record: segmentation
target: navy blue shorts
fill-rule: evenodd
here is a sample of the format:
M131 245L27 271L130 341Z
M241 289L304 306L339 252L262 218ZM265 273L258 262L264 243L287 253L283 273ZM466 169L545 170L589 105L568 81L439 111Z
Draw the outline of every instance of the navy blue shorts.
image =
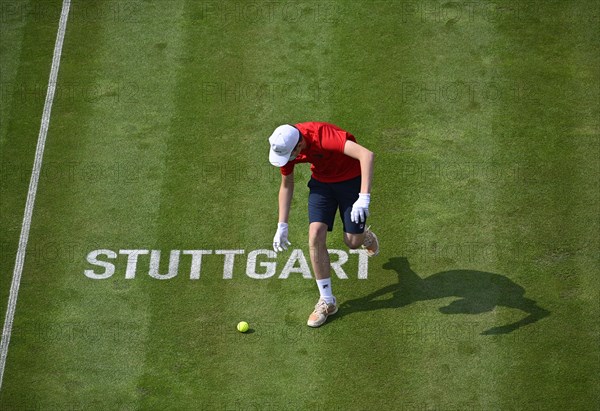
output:
M309 190L308 207L309 223L320 222L327 224L328 231L332 231L336 213L338 209L343 223L344 232L354 234L359 234L364 232L365 225L366 221L358 224L351 221L351 212L354 202L358 199L361 185L361 175L355 178L341 182L331 183L323 183L311 177L308 183Z

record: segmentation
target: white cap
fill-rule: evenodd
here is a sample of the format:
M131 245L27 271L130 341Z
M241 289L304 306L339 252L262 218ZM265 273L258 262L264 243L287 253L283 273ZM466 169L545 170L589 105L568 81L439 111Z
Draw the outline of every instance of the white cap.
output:
M300 138L299 131L294 127L288 124L277 127L269 139L270 147L269 160L272 165L280 167L285 165L289 160L289 158L293 150Z

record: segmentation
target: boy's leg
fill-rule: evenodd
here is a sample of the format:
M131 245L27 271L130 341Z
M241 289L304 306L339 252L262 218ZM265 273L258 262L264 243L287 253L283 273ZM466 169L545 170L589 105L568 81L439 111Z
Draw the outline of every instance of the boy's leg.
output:
M307 185L310 189L308 201L309 231L309 248L311 261L317 281L330 278L330 264L326 241L327 239L327 232L333 230L333 224L338 205L330 185L311 179Z
M310 224L309 233L309 246L311 262L320 294L320 298L316 305L314 310L310 315L306 325L313 327L317 327L323 324L329 315L337 313L337 306L335 298L332 293L330 272L331 270L330 262L326 244L327 228L327 224L318 222L314 222Z
M344 241L348 248L352 249L356 249L360 247L364 244L365 236L365 232L359 233L352 233L344 232Z
M337 310L336 300L332 293L331 278L330 273L331 269L327 245L327 232L332 230L338 204L329 185L311 179L308 185L310 189L308 202L309 226L309 248L311 261L320 295L314 310L310 315L307 324L312 327L318 327L326 321L328 315L334 314Z
M375 256L379 254L379 244L378 237L368 227L363 233L357 234L350 233L344 232L344 240L347 246L351 249L356 249L360 247L364 248L367 252L369 257Z
M326 239L327 235L327 224L319 222L312 222L309 227L309 248L311 261L314 273L317 280L330 278L330 272L331 268L330 264L329 255L327 251Z

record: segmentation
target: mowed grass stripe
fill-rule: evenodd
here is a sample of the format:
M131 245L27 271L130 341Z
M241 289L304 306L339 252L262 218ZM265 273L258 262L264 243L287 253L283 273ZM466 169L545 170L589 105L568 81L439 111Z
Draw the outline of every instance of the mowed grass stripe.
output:
M70 175L67 164L77 164L80 158L76 149L62 151L67 145L64 140L77 138L77 144L82 133L65 128L64 112L70 110L85 118L84 106L75 111L75 103L57 98L46 152L48 160L42 172L38 202L40 212L35 215L31 238L31 248L40 254L27 274L27 280L23 285L19 308L15 325L21 333L15 352L18 356L11 377L11 388L18 393L22 406L35 407L57 406L64 407L72 403L71 390L81 382L81 376L77 375L81 368L73 372L69 357L74 342L69 339L71 324L63 316L62 309L71 305L75 296L70 285L65 289L64 282L76 280L77 274L73 268L75 261L67 249L73 246L72 239L78 239L77 233L82 227L74 228L68 212L75 210L66 206L76 204L73 200L74 182L65 177ZM73 72L73 66L66 62L61 69L59 81L68 81ZM94 43L96 31L86 26L86 39ZM60 380L48 376L54 373L59 373L67 377ZM91 57L86 49L84 53L72 53L78 57ZM33 396L23 388L37 386ZM67 35L65 50L69 49L71 37ZM90 365L81 361L76 368L86 366ZM78 314L78 309L70 311L73 316ZM90 324L85 320L81 325Z
M56 8L43 15L27 15L17 12L13 14L6 10L0 29L0 35L2 39L0 60L1 64L0 77L2 88L0 96L0 209L0 320L4 322L25 206L29 181L31 174L50 69L60 11L60 2L56 1ZM31 1L20 3L24 9L31 5ZM33 258L29 255L26 260Z
M3 111L0 140L0 231L2 235L0 242L0 268L2 272L0 279L0 318L4 322L20 232L24 214L27 192L34 160L37 140L48 82L61 7L61 2L48 2L49 7L44 14L28 15L16 9L13 15L8 8L2 22L2 101ZM13 394L7 387L7 380L14 375L11 371L18 362L18 355L11 359L16 340L27 338L27 334L22 328L18 328L15 320L13 324L10 345L0 398L0 409L5 404L9 406L21 406L23 397ZM40 257L31 251L35 248L30 236L21 285L31 279L30 267ZM30 3L22 3L24 10ZM32 52L22 53L24 49ZM18 307L22 301L20 297Z
M62 52L63 44L70 7L70 0L65 0L63 4L57 33L46 96L36 148L35 156L24 214L16 260L10 292L9 301L4 324L0 353L0 388L4 373L7 354L13 327L13 322L19 290L21 282L26 251L29 237L31 222L37 191L44 151L53 103L55 96L58 73Z
M335 122L331 115L332 104L322 94L328 90L337 67L332 57L337 45L332 35L336 28L329 9L335 2L321 4L311 3L299 3L291 7L279 4L271 17L253 23L256 42L254 48L245 52L246 67L252 80L272 90L254 103L248 100L249 114L256 116L244 147L249 153L247 166L259 170L258 178L252 178L252 184L238 183L236 193L243 211L238 222L247 243L253 247L270 249L277 222L277 197L281 179L279 170L268 163L268 137L275 127L281 124L315 120ZM330 384L332 375L324 372L329 355L328 346L335 343L330 332L324 328L316 330L306 327L307 318L318 298L318 291L314 279L304 279L297 272L284 280L273 278L264 282L245 278L244 287L251 286L257 292L249 293L240 292L235 297L240 303L238 312L249 311L256 319L259 350L251 345L239 344L230 347L240 353L240 358L248 358L229 394L242 404L247 397L259 408L282 408L313 409L325 406L331 398ZM289 221L291 249L302 249L309 265L307 204L308 190L306 185L310 177L309 164L297 165L294 171L295 182L294 197ZM330 248L346 249L340 243L340 225L338 220L328 242ZM277 266L280 273L290 254L289 250L278 255ZM342 282L334 277L333 284L334 293L342 293ZM352 264L346 264L350 277L355 271ZM242 381L252 381L241 390L239 386ZM228 366L236 367L235 356ZM291 18L300 13L302 18Z
M103 18L86 17L84 5L78 4L73 9L74 23L67 36L64 70L59 81L75 86L75 95L57 106L47 154L55 174L45 174L46 190L40 192L39 200L43 211L31 234L43 245L52 244L58 253L37 266L32 274L38 281L24 294L26 310L21 318L23 327L28 333L21 346L21 358L16 363L20 369L32 361L31 373L22 373L14 388L35 407L86 407L92 405L102 408L135 407L142 393L136 390L145 357L148 322L144 290L136 280L124 280L124 264L121 256L114 278L96 282L83 275L86 254L95 248L123 249L152 247L156 236L157 195L162 177L164 141L163 112L168 109L171 84L168 76L157 76L157 70L170 73L169 66L159 64L147 65L147 55L162 52L155 44L140 48L143 43L123 41L128 38L163 39L165 28L154 24L163 16L156 3L135 16L125 12L116 16L109 12L115 3L106 2L97 5ZM35 395L26 395L23 389L34 386L39 387ZM114 394L106 398L106 388ZM144 274L141 263L139 277Z
M346 409L398 409L410 404L410 381L416 369L407 366L407 351L410 345L404 337L406 323L398 309L355 312L357 300L398 281L394 271L383 269L383 265L391 258L397 256L396 249L409 234L405 227L405 216L410 215L412 204L406 200L407 192L393 189L399 178L394 161L394 153L389 153L382 139L391 130L397 131L403 125L407 114L399 108L396 90L398 78L411 64L406 52L415 42L410 29L398 23L397 8L393 3L336 2L332 16L333 38L331 80L324 87L324 97L331 106L331 121L352 132L360 143L375 153L375 167L372 193L371 216L368 222L380 238L382 249L380 255L369 260L369 279L365 281L352 280L333 283L340 306L338 315L318 333L324 334L315 342L321 345L322 355L316 363L320 368L322 389L327 394L321 399L323 407ZM331 237L342 249L346 248L341 239L341 224L338 218ZM389 293L381 297L382 301L393 296Z
M598 387L592 376L598 373L598 339L597 306L598 285L595 281L598 237L597 209L589 206L598 202L598 35L597 24L585 17L599 12L596 2L552 3L545 4L538 13L514 24L500 24L498 47L502 71L521 92L496 116L495 131L506 158L512 158L520 171L522 183L505 189L502 198L507 219L514 221L512 233L499 228L498 237L520 244L515 274L530 296L551 312L551 316L522 330L519 340L503 345L507 362L512 358L511 372L506 374L503 384L503 407L590 409L597 401L596 395Z
M493 228L487 222L497 189L479 169L490 163L486 152L495 145L488 125L496 103L483 99L478 87L489 81L491 75L488 45L494 36L493 27L485 21L448 21L433 13L424 21L420 15L405 15L400 5L388 4L386 9L379 5L362 11L365 16L375 17L379 23L374 35L348 43L348 55L353 57L344 73L347 78L357 77L361 87L341 89L348 98L358 92L360 105L347 105L339 110L373 128L372 140L377 156L372 221L382 239L383 261L372 259L369 288L376 284L375 291L389 285L389 292L378 297L390 308L350 315L356 321L362 315L365 327L377 321L375 331L380 338L384 356L370 359L380 366L372 378L388 379L379 383L395 387L385 397L387 407L457 408L478 407L495 402L495 367L480 369L478 361L492 361L490 340L477 334L495 325L497 320L493 313L470 316L446 316L437 310L458 297L420 302L417 289L396 276L395 270L384 264L390 258L407 257L413 271L422 278L448 269L467 269L495 271L496 261L484 258L468 246L472 244L493 245ZM370 58L360 61L367 48ZM347 79L339 84L351 84Z
M112 132L94 148L97 154L99 144L106 149L104 154L118 171L114 176L116 183L112 192L107 194L105 207L99 207L99 217L109 221L108 242L115 249L160 249L161 235L159 222L160 190L165 177L167 144L170 138L169 125L174 106L174 89L176 85L173 73L178 67L177 55L180 45L180 27L178 23L183 2L170 2L166 11L160 1L147 4L128 20L107 25L102 71L111 79L117 79L121 92L122 106L115 109L106 106L108 113L99 113L94 119L106 124ZM140 257L136 280L124 280L124 264L120 264L114 280L99 284L84 278L90 289L97 288L100 293L109 295L119 303L114 309L114 320L118 327L122 327L126 337L118 341L123 359L115 358L110 367L120 373L121 378L112 382L117 393L105 407L137 407L144 402L147 392L140 388L139 382L143 377L148 358L153 330L152 316L156 302L144 283L148 280L148 258ZM83 399L95 398L95 393L82 392ZM90 198L103 198L103 192L89 193ZM103 350L114 351L115 347L105 346ZM98 301L105 305L106 297Z
M3 23L0 28L0 32L3 40L0 46L0 55L2 59L0 74L0 79L5 86L2 88L2 104L0 107L0 113L3 120L0 124L0 153L4 153L5 147L9 140L7 119L11 118L11 113L15 108L15 104L22 103L21 93L14 91L19 91L17 78L23 55L23 41L28 20L21 14L15 12L14 16L9 14L3 17ZM30 2L24 1L22 6L26 7ZM43 24L49 28L49 25Z
M215 106L206 100L212 90L243 75L244 65L238 54L243 47L252 44L244 29L234 25L223 26L206 18L203 11L206 5L187 2L180 15L182 36L176 59L181 63L171 74L176 82L175 103L170 118L165 179L160 189L159 237L156 245L166 253L172 249L202 249L209 250L246 248L238 234L235 216L239 209L232 195L235 181L227 181L224 174L225 166L242 166L244 157L239 146L241 133L233 130L243 130L243 117L230 105ZM222 394L231 379L223 367L224 357L232 354L225 349L225 341L235 332L235 322L226 316L236 299L230 296L232 282L223 280L223 257L212 255L203 258L200 281L189 279L189 257L182 256L178 278L163 283L148 278L143 285L152 297L152 327L155 331L151 338L143 377L138 381L138 389L145 393L141 408L168 408L175 397L183 410L215 403L224 408ZM161 266L166 271L168 255L164 255ZM236 48L239 39L249 42Z
M293 58L286 46L300 35L312 36L307 30L298 34L288 29L280 14L270 18L247 21L248 15L231 20L225 15L203 14L204 5L189 5L185 15L189 25L187 55L193 56L179 72L180 106L172 127L174 138L169 148L170 176L163 187L161 210L165 247L189 247L209 249L245 249L269 248L276 223L278 172L268 164L266 138L278 123L306 120L309 113L299 113L293 108L314 103L308 89L316 69L300 64L297 70L289 70L273 62ZM158 350L151 353L161 359L162 368L149 364L143 387L152 393L146 404L161 405L160 389L153 377L166 370L166 378L177 382L178 392L187 404L202 404L207 407L233 407L237 404L276 405L297 404L302 408L308 400L306 383L313 375L303 362L289 356L290 350L308 352L307 342L294 339L305 327L304 323L314 301L296 303L299 287L307 287L314 293L313 284L299 278L286 280L273 279L261 281L244 278L246 255L237 257L233 280L222 280L223 256L205 257L200 282L191 282L184 274L178 281L179 299L175 322L156 316L156 328L166 332L156 334L157 346L176 330L180 335L172 351ZM294 211L294 246L304 248L306 237L304 182L299 182ZM242 319L248 320L255 332L247 335L237 334L235 324ZM283 267L288 254L278 259L278 271ZM157 300L164 299L162 289L154 288Z
M576 270L579 274L575 282L566 286L563 292L564 297L576 295L579 303L593 314L582 316L587 320L585 338L590 345L590 364L596 364L596 371L592 368L591 375L597 374L600 366L600 350L593 343L600 341L600 323L592 320L597 316L594 312L600 311L600 289L593 270L598 261L600 244L600 31L597 24L600 13L600 4L593 2L584 2L579 5L571 5L569 12L575 16L585 16L582 21L586 24L579 25L573 43L583 43L587 47L572 47L570 86L575 92L575 117L579 120L569 134L569 138L576 142L573 155L574 162L579 166L575 176L582 181L577 187L579 199L575 209L583 216L578 219L571 216L577 227L578 237L575 241L577 251L575 261ZM600 380L593 384L593 379L588 386L590 399L600 389Z

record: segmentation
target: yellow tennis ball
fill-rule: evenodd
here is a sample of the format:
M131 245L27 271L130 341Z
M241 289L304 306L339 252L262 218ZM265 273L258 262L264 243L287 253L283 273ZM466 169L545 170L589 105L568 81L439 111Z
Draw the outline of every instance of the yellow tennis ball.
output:
M244 333L248 331L249 329L249 325L247 322L243 321L242 321L237 324L237 330L240 332Z

